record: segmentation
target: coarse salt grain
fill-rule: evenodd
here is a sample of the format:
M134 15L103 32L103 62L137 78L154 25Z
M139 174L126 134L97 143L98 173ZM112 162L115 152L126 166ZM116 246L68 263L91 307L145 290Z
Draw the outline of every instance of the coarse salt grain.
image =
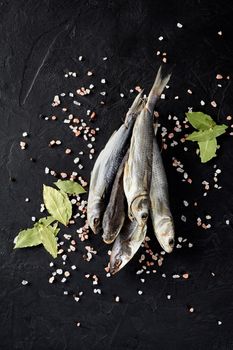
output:
M21 284L25 286L26 285L29 283L27 280L22 280Z
M186 220L186 216L182 215L181 218L182 221L185 222L186 222L187 218Z
M217 103L214 101L212 101L211 104L214 108L217 107Z
M182 24L178 22L177 25L178 28L182 28L184 26Z

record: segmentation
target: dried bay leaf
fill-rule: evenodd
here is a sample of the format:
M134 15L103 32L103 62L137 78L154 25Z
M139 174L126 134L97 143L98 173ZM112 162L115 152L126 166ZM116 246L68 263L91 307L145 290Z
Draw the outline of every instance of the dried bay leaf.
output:
M71 217L72 213L72 206L66 193L57 190L49 186L44 185L43 188L43 197L46 208L52 217L60 222L66 226L68 223Z
M200 148L200 152L201 162L204 163L208 161L214 157L216 156L217 145L217 141L215 137L214 139L202 142L198 142L199 148Z
M17 248L23 248L36 246L42 243L41 242L41 241L38 228L33 227L33 228L28 229L20 231L18 235L16 236L15 240L15 244L14 249Z
M216 124L212 118L208 115L201 112L187 112L186 115L190 123L195 129L202 130L207 130L210 128L214 127Z
M79 184L76 182L69 180L58 180L58 181L54 183L59 189L64 191L65 193L70 194L76 195L84 193L86 193L85 189Z
M55 258L57 257L57 240L54 233L54 230L58 230L55 228L55 229L51 226L46 227L44 226L40 226L39 231L41 241L45 249Z

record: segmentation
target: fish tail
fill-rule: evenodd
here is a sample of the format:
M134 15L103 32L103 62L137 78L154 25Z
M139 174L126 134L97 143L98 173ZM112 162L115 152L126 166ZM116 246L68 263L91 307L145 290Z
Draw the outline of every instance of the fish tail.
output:
M147 100L146 107L152 114L154 107L154 106L156 102L162 93L169 80L170 80L171 74L167 74L166 76L162 77L162 67L161 65L157 73L154 83L150 92Z
M138 114L139 114L142 109L144 105L143 92L145 90L141 90L141 92L137 95L127 113L125 121L126 126L128 126L129 122L133 119L135 119Z

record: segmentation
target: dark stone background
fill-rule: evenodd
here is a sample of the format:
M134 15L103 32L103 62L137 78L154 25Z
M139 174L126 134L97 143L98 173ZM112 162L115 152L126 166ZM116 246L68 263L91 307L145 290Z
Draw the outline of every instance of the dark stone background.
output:
M223 89L217 89L215 77L217 73L231 76L233 67L233 8L232 1L141 1L100 1L96 0L82 1L65 0L49 1L14 1L0 1L0 172L1 190L0 228L1 232L0 247L0 310L0 349L42 350L81 349L189 349L233 349L233 311L232 256L233 252L232 211L233 196L232 137L227 135L221 138L221 148L216 159L203 165L195 154L195 145L189 144L189 152L184 152L181 145L164 152L164 159L170 185L171 205L175 220L177 236L187 237L195 246L191 249L176 249L173 254L167 256L163 265L156 275L148 276L144 286L135 274L141 251L129 265L114 278L106 279L103 268L107 262L107 247L103 246L100 237L90 236L90 242L99 252L89 267L81 258L81 248L71 257L78 267L78 271L68 286L58 284L48 285L50 256L41 248L13 251L13 239L19 230L31 226L31 216L40 217L39 207L42 200L42 184L52 184L54 177L43 174L45 166L58 171L72 172L78 167L59 148L49 149L48 144L52 138L61 138L64 150L67 146L78 152L82 145L61 122L45 122L39 115L54 113L50 103L56 93L71 91L81 85L83 73L90 69L96 74L90 81L96 83L103 77L108 80L106 106L101 108L99 94L86 101L97 108L98 118L95 125L101 128L95 148L99 151L115 128L119 126L132 99L128 90L138 84L148 91L160 62L156 50L166 51L170 63L175 65L166 101L159 101L158 108L162 125L172 129L166 116L170 113L182 119L188 106L210 113L219 123L226 122L226 116L232 113L233 105L231 79L223 82ZM214 163L223 171L218 178L223 190L213 190L204 198L201 183L204 179L212 181ZM194 181L191 186L181 182L181 177L171 165L173 155L181 160ZM83 275L91 271L96 272L101 278L102 296L95 295ZM63 289L74 289L78 287L86 293L80 303L75 303L73 299L63 295ZM196 217L212 214L212 229L204 230L196 227ZM28 148L23 152L18 145L23 131L29 131ZM64 69L81 72L80 79L64 79ZM88 179L93 164L86 156L85 167L80 173ZM190 272L190 280L172 279L172 274ZM181 206L184 198L191 202L198 200L198 208ZM114 295L121 295L121 304L114 303ZM215 98L219 107L213 108L209 103ZM187 216L187 223L182 223L180 218L183 213ZM29 280L29 286L21 286L22 279ZM188 306L193 306L196 311L192 314L188 312ZM200 107L200 99L206 100L206 107ZM86 59L81 64L78 60L80 54ZM184 24L182 30L176 27L177 22ZM137 289L143 289L144 295L138 296ZM187 88L193 89L193 95L187 95ZM120 98L119 92L125 92L126 98ZM228 227L224 222L227 218L232 222ZM66 230L75 235L74 227ZM166 294L172 294L172 299L167 301ZM164 41L157 41L160 35L164 35ZM216 35L219 30L223 31L223 37ZM101 61L104 56L108 57L108 61ZM180 96L180 100L173 100L176 95ZM162 278L161 273L166 273L168 277ZM25 202L26 197L30 197L30 203ZM154 239L152 244L159 251ZM217 323L218 319L222 321L221 327ZM81 328L75 325L80 320Z

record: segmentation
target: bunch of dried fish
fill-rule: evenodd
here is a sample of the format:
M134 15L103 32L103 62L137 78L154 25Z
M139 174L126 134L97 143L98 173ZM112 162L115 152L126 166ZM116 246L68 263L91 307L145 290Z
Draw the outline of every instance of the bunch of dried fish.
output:
M96 160L91 176L87 210L87 217L89 225L95 234L103 229L103 241L108 244L114 242L110 259L110 272L114 274L127 264L137 251L144 240L146 235L148 218L151 217L155 235L162 248L169 253L174 249L174 227L172 215L169 207L168 186L161 156L156 139L157 127L154 123L153 113L155 105L171 76L162 77L160 66L152 88L147 98L143 97L143 90L138 94L128 112L125 121L118 130L114 132Z

